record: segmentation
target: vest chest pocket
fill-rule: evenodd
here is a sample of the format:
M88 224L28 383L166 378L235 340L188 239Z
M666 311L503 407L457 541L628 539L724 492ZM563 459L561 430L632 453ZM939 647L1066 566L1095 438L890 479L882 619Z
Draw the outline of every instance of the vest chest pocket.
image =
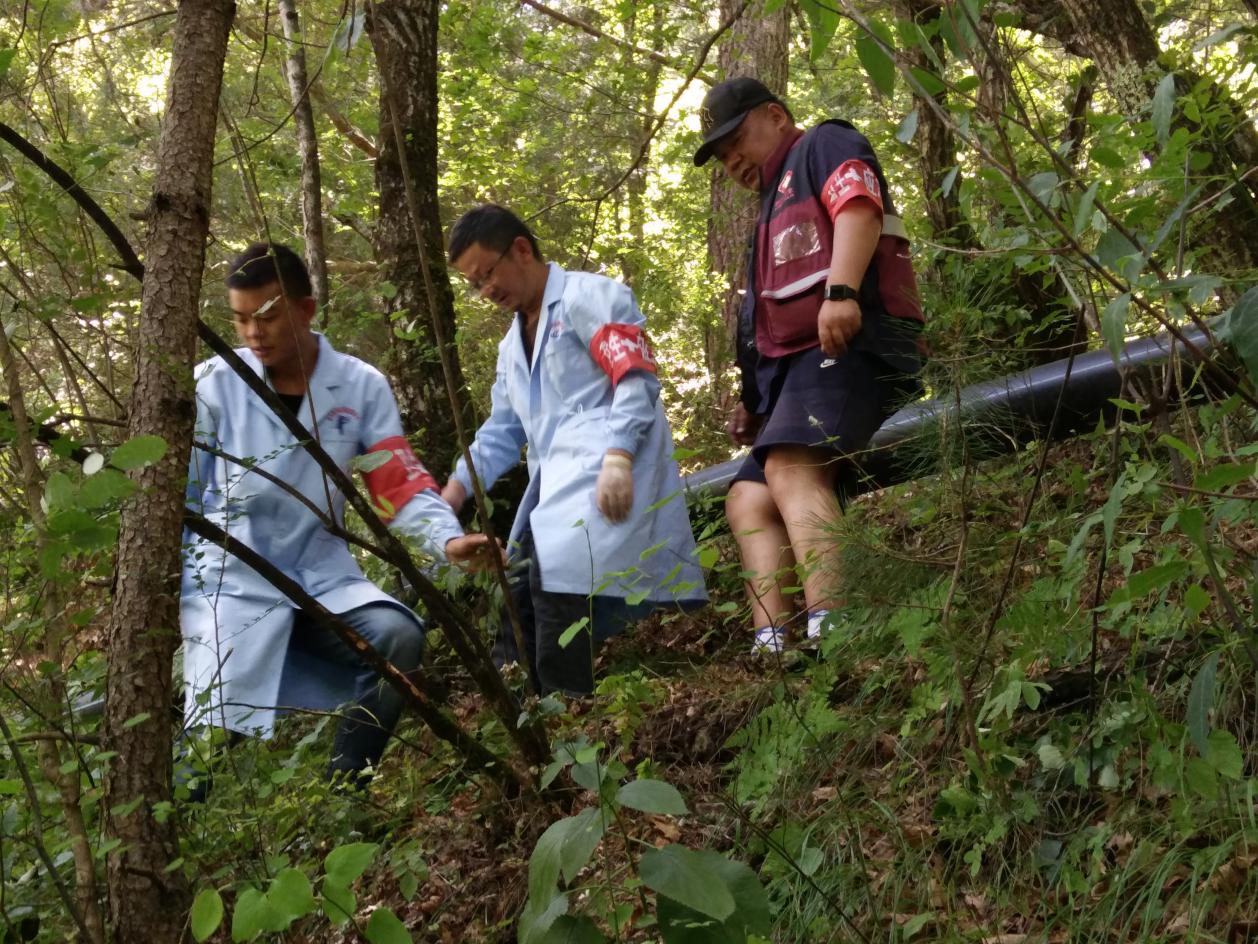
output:
M771 235L772 258L774 266L784 265L803 259L821 252L823 247L815 221L811 219L805 219L784 227Z

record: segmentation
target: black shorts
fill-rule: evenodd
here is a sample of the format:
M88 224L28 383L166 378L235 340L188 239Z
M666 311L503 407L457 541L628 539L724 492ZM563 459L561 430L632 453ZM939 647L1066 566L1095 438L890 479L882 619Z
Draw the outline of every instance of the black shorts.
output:
M883 422L906 402L920 394L920 384L915 375L902 373L866 351L850 350L836 358L828 357L819 346L778 359L768 390L766 418L748 456L732 481L765 482L764 464L772 447L782 445L803 445L835 453L836 459L863 449ZM836 489L843 490L843 470L850 470L850 464L836 462Z

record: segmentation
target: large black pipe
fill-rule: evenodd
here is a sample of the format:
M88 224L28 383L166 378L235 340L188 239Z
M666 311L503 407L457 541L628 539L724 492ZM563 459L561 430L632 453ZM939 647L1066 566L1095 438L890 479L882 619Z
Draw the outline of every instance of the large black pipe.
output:
M1200 380L1194 386L1192 356L1167 333L1125 344L1117 364L1108 350L1098 350L964 388L957 394L916 402L893 414L874 435L867 449L853 457L861 472L853 493L857 495L935 472L949 456L958 456L963 442L971 457L979 458L1011 452L1030 441L1063 439L1096 426L1098 421L1111 422L1118 409L1111 400L1120 396L1126 375L1166 364L1175 355L1183 366L1180 383L1172 385L1176 395L1183 388L1190 398L1205 394ZM725 494L743 459L735 459L684 476L685 487L692 495ZM1208 353L1212 344L1203 331L1187 330L1183 335L1199 352Z

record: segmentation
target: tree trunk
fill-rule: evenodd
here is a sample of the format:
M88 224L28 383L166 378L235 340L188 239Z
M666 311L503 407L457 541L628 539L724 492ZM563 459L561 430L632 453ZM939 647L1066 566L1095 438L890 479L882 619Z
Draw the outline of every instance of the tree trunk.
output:
M627 219L631 238L628 252L621 253L621 263L626 283L633 288L640 273L639 263L645 243L645 209L648 169L650 157L650 133L655 121L655 98L658 90L662 66L657 60L649 59L646 65L640 67L644 74L644 80L638 101L638 112L641 116L638 122L637 138L629 149L628 160L633 162L642 148L642 158L625 183ZM662 48L666 11L662 4L652 4L648 44L652 48ZM627 72L633 70L636 53L627 47L623 50L622 63ZM636 13L629 21L627 40L630 45L636 41Z
M367 29L374 48L383 86L391 90L406 149L405 159L417 193L427 245L423 248L437 297L430 310L408 206L389 101L381 93L379 155L376 164L376 180L381 202L376 232L376 255L384 278L395 290L384 302L386 314L406 333L403 339L391 330L391 370L405 427L419 435L422 459L443 478L460 452L442 375L441 361L432 326L432 318L441 319L455 371L454 387L462 392L464 383L454 346L455 328L453 298L445 261L437 191L438 63L437 56L438 0L384 0L368 7ZM463 404L465 428L474 428L475 422L469 407Z
M718 408L728 406L721 379L732 360L733 341L746 278L747 251L758 213L756 197L729 180L718 163L711 172L711 213L708 229L708 254L710 268L722 276L721 323L710 325L705 332L705 351L708 369L718 389ZM747 75L758 77L775 94L785 97L788 72L791 4L783 4L773 14L763 14L764 0L753 0L741 18L733 24L721 42L718 54L718 68L723 79ZM720 0L720 18L723 22L740 8L738 0Z
M103 809L109 810L108 833L122 843L108 858L109 922L113 941L180 941L184 934L189 892L180 870L167 868L178 854L174 818L156 819L152 806L170 799L171 755L170 721L172 657L180 639L178 601L184 485L194 414L189 372L195 358L198 305L211 203L212 163L218 101L229 29L235 8L231 0L181 0L176 20L167 105L159 143L157 179L150 206L134 384L129 410L129 436L159 435L168 446L163 459L135 473L143 495L123 510L118 548L115 598L109 625L109 665L103 743L116 754L106 771Z
M959 170L954 174L948 192L944 193L944 182L958 165L955 136L946 122L940 117L932 103L914 92L914 97L918 118L916 141L919 152L919 166L926 211L936 241L948 246L963 249L979 248L978 240L959 202L961 176ZM902 0L898 5L900 15L918 24L929 34L932 26L939 20L942 8L938 0ZM913 66L931 72L931 62L925 51L913 46L907 50ZM940 59L947 53L942 37L936 31L930 41ZM942 91L933 97L934 104L941 109L945 107L946 92Z
M320 308L326 306L328 299L328 282L321 199L321 182L317 140L307 76L304 48L301 43L301 29L295 0L278 0L284 34L289 47L286 65L286 72L293 106L298 146L302 165L302 202L306 259L311 278L314 296Z

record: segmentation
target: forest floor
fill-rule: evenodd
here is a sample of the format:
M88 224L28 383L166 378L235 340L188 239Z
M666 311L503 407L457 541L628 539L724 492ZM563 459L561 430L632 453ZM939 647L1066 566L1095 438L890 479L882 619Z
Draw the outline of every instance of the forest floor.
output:
M556 742L581 738L636 776L666 779L687 801L682 817L620 810L590 862L570 884L571 907L621 942L658 940L651 901L635 874L641 851L674 843L718 852L751 866L769 893L774 941L962 941L1011 943L1080 941L1258 941L1258 818L1253 777L1258 728L1251 673L1226 625L1199 596L1206 569L1171 532L1165 458L1135 449L1116 460L1104 438L1052 446L1031 515L1026 510L1041 456L1033 451L979 465L971 476L941 476L860 499L839 527L852 620L829 636L818 659L785 663L754 657L738 605L733 542L721 539L713 606L697 614L650 618L604 648L597 697L568 704L545 720ZM513 941L529 892L529 858L548 824L594 803L594 795L574 785L551 807L527 807L459 774L445 756L394 749L373 786L373 799L390 816L383 844L423 854L422 881L403 881L404 870L384 866L364 876L358 907L389 906L420 942ZM1219 522L1235 559L1258 547L1250 501ZM493 725L457 681L449 704L464 725L488 735ZM324 925L302 941L354 941L353 932ZM704 944L754 939L696 931L687 939ZM1224 660L1209 666L1210 706L1199 702L1212 650ZM1228 579L1248 613L1246 580Z

